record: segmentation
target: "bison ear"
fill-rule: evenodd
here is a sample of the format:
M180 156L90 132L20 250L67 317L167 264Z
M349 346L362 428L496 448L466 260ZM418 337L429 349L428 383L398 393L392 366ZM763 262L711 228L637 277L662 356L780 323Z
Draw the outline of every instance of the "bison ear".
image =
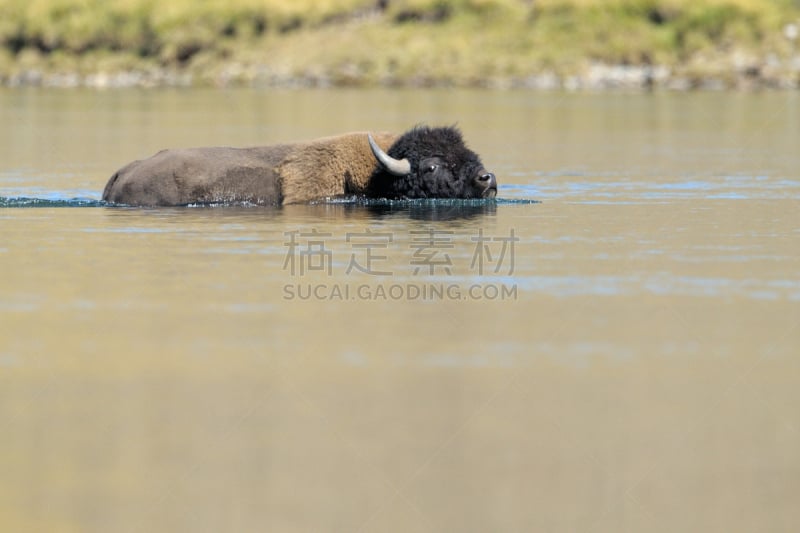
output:
M375 157L382 167L391 174L396 176L403 177L409 175L411 172L411 164L407 158L400 160L393 158L386 153L379 147L370 134L368 134L368 140L372 151Z

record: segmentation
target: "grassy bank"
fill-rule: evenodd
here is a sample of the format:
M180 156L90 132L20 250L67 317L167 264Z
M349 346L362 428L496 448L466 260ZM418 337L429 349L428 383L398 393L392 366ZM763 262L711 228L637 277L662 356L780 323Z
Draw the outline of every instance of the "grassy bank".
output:
M293 0L169 0L3 0L0 4L0 81L6 84L43 83L62 85L142 84L393 85L500 85L563 86L679 84L693 86L711 82L724 85L767 84L795 87L800 83L800 61L784 31L789 23L800 23L800 0Z

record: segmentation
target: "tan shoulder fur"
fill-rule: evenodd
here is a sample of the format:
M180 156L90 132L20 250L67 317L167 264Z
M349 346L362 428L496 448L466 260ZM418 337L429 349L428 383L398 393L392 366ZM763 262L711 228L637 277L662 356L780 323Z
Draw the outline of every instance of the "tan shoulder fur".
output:
M319 139L311 142L300 143L285 157L276 170L280 178L284 204L303 203L322 198L342 195L347 193L358 194L363 192L376 165L376 161L369 146L366 131ZM390 133L380 132L371 134L378 144L386 151L398 137Z

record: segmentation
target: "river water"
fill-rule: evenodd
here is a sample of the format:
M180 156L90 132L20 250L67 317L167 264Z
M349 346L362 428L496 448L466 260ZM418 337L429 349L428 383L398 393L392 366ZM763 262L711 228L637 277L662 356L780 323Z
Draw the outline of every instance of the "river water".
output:
M106 91L0 90L0 426L0 531L797 531L800 526L800 209L800 93L582 94L473 91L387 91L129 90ZM282 208L210 207L139 209L105 206L98 200L106 179L121 165L166 147L264 144L366 129L400 131L419 123L457 124L501 184L497 202L356 203L348 201Z

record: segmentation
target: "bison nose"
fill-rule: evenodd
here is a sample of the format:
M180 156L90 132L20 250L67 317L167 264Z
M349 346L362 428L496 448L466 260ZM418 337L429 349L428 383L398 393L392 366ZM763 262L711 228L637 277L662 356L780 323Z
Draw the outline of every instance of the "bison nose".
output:
M484 183L487 189L492 188L496 189L497 185L496 178L493 173L488 172L479 176L479 180Z

